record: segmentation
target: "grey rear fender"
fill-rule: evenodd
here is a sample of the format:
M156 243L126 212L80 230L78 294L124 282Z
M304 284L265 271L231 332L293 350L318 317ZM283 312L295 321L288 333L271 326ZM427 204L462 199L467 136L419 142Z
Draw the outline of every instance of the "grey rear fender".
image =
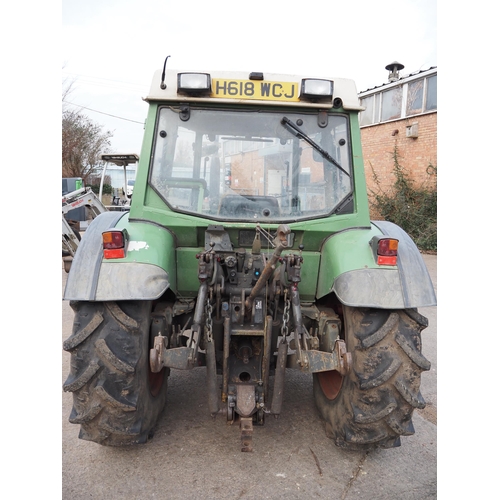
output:
M424 261L416 245L407 233L397 225L386 221L374 221L369 229L356 229L333 235L323 246L318 289L318 298L333 291L344 305L355 307L368 307L388 309L405 309L432 306L437 304L434 288ZM397 266L378 266L375 262L369 242L374 235L388 236L399 240ZM345 257L348 247L357 249Z
M147 250L137 250L129 253L132 257L115 261L103 261L102 238L103 232L116 227L126 227L133 233L128 222L128 212L106 212L94 219L85 232L75 255L68 278L63 299L68 300L95 301L135 300L154 300L160 297L170 286L169 274L164 263L153 262L149 259L140 258ZM172 235L162 228L155 227L154 235L155 239L161 239L165 249L171 248L171 253L175 252ZM136 224L139 230L143 224ZM176 274L174 269L170 274ZM150 223L146 226L152 227Z

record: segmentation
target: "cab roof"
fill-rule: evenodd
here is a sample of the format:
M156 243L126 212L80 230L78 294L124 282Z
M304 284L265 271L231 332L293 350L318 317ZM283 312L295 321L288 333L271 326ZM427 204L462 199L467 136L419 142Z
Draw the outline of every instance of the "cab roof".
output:
M213 102L235 104L247 104L265 106L274 105L282 105L313 108L332 108L335 99L340 98L344 109L358 111L363 109L360 105L356 87L353 80L342 78L316 78L309 76L289 75L274 73L256 73L236 71L182 71L172 69L165 71L165 77L162 86L162 70L155 71L149 93L144 100L150 102L156 101L201 102ZM329 100L314 101L296 98L293 102L278 97L273 98L272 92L266 98L250 97L243 92L229 97L215 93L215 82L219 89L225 85L232 85L233 89L243 89L245 85L267 88L289 88L298 89L297 94L300 90L302 81L306 79L321 80L328 80L333 82L333 95ZM199 73L207 74L212 84L211 94L202 95L188 95L178 92L178 74Z

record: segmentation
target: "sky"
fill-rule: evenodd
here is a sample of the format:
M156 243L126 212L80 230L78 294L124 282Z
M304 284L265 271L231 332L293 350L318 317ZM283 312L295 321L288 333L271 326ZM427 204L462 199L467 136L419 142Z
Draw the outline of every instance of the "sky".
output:
M436 0L392 0L345 2L314 0L298 3L271 0L247 2L225 0L181 2L177 0L62 0L62 47L61 62L63 86L72 83L72 91L68 97L69 109L78 109L113 134L111 145L113 152L140 154L147 105L142 99L147 94L154 71L162 68L165 57L170 56L167 68L198 71L227 70L258 71L320 77L340 77L353 79L359 92L387 82L388 71L384 67L394 61L404 64L402 75L437 66L436 29L437 23Z

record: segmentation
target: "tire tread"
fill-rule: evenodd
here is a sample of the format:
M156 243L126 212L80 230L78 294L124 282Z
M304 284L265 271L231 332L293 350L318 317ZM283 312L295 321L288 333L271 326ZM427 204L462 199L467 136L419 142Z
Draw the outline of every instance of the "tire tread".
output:
M149 355L151 302L141 301L115 302L74 302L70 304L75 313L73 334L62 346L71 353L70 372L62 390L73 393L73 406L69 421L80 426L79 438L110 446L121 446L145 443L152 434L166 401L166 375L163 381L162 390L155 396L151 395L149 383Z
M401 445L400 436L410 436L415 432L412 420L413 410L426 407L420 389L420 373L430 369L430 362L421 354L421 330L427 326L427 319L415 310L382 310L344 307L344 329L347 348L353 359L353 365L350 373L344 377L341 390L336 399L328 399L323 392L317 374L313 376L315 401L321 416L326 422L325 429L337 446L352 450L369 450L377 447L388 448Z

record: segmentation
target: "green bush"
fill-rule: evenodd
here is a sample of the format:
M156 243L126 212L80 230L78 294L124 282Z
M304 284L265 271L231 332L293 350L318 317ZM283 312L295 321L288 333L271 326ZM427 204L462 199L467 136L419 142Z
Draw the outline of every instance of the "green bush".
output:
M103 189L102 193L105 194L112 194L112 186L109 184L103 184ZM91 185L90 187L94 193L99 194L100 186L98 185Z
M389 194L381 189L379 180L372 168L373 176L375 183L378 187L378 192L371 191L371 196L373 207L383 218L398 225L408 233L421 251L437 251L437 190L422 187L418 188L414 186L414 182L407 174L399 161L398 149L396 144L393 154L395 182ZM437 175L437 167L429 164L427 170L428 176Z

